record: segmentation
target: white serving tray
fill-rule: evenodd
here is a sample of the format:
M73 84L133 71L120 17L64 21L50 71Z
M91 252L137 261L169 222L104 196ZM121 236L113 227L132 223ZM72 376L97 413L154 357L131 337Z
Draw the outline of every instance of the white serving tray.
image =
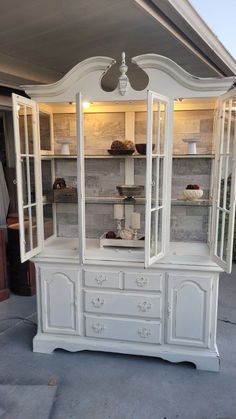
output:
M104 236L106 236L106 231L100 238L100 248L105 247L125 247L140 248L144 248L145 240L137 240L113 239L108 239Z

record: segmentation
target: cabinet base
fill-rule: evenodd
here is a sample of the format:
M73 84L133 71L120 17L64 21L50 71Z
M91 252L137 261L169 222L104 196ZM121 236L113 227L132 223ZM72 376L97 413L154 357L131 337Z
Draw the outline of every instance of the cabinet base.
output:
M205 349L197 350L185 348L179 348L166 345L159 346L159 345L136 344L118 341L114 341L91 339L81 337L44 334L45 333L39 333L34 337L33 344L33 351L36 352L50 354L56 349L63 349L72 352L87 350L109 352L157 357L174 363L187 362L193 363L198 370L203 370L215 372L219 372L220 360L218 350L212 351Z

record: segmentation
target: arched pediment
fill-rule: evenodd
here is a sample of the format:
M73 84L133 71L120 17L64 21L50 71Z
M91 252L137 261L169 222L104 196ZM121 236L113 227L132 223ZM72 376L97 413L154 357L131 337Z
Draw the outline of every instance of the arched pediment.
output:
M176 63L170 59L161 55L155 54L146 54L138 56L132 58L132 62L136 64L146 72L151 80L152 78L153 70L156 70L168 75L174 80L181 86L185 88L189 89L193 91L203 91L201 92L210 91L217 91L222 90L222 92L228 90L235 81L236 77L214 78L202 78L195 76L191 74L186 71Z
M29 86L23 86L27 94L32 98L38 101L44 102L75 102L75 97L77 92L81 92L85 100L102 101L111 101L116 100L120 101L145 99L147 89L152 90L170 98L218 96L228 90L236 80L236 77L218 78L200 78L192 75L187 72L177 64L168 58L157 54L145 54L133 58L132 62L139 67L146 73L149 80L147 87L141 91L133 89L126 74L128 68L125 62L125 53L122 53L122 62L120 68L121 75L117 80L117 85L116 89L110 92L104 91L101 84L101 80L113 64L115 64L115 60L109 57L105 57L101 56L89 58L81 62L74 67L60 80L55 83L47 85Z

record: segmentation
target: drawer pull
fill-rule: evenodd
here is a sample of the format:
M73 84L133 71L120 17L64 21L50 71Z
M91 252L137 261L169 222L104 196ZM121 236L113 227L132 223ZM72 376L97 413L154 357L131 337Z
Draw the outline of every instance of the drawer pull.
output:
M140 328L142 329L138 329L138 333L141 338L149 338L147 337L151 336L151 332L150 329L144 328Z
M141 277L139 278L137 278L136 281L138 287L144 287L147 283L147 278Z
M105 328L104 324L96 323L94 324L92 324L92 328L94 332L99 334L100 333L101 333Z
M152 306L150 302L149 301L145 301L143 302L138 304L138 307L140 311L145 312L151 309Z
M94 307L99 308L104 304L104 300L99 297L95 298L94 297L91 301L91 303L92 303Z
M95 281L96 280L98 285L102 286L102 283L106 281L107 281L107 277L105 275L99 274L95 277Z

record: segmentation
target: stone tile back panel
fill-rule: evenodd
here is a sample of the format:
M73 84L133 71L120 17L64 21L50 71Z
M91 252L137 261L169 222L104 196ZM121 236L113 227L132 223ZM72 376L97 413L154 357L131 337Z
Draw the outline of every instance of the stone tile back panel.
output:
M110 147L113 140L118 139L125 139L125 113L84 113L84 127L85 149L85 154L90 155L94 155L107 154L107 151ZM60 145L56 143L56 139L69 139L73 142L70 146L70 154L76 154L77 147L76 146L76 118L75 114L54 114L54 127L55 149L55 154L60 154Z
M174 111L174 122L173 145L173 154L187 154L187 144L183 142L183 139L192 138L200 139L200 143L197 146L197 154L210 154L214 152L213 139L213 110L198 110L196 111ZM136 142L146 142L146 136L147 112L135 112L135 136Z

